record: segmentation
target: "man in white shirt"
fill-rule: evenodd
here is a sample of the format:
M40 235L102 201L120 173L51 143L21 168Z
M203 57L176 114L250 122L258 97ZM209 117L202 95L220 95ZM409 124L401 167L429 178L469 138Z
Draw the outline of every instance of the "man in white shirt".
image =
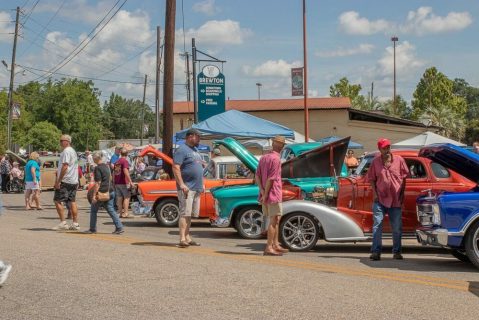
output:
M78 160L76 152L71 146L71 136L63 134L60 139L60 143L63 150L60 156L55 186L54 201L61 223L53 229L56 230L79 230L80 228L78 221L78 211L76 201L76 193L79 179L78 174ZM69 226L67 225L64 214L64 210L63 203L69 203L72 215L73 223Z

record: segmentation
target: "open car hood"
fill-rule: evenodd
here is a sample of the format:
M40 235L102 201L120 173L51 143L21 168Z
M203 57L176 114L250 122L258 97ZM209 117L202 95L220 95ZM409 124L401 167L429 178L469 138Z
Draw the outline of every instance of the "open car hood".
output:
M137 155L142 157L146 155L152 155L158 158L160 158L167 163L171 165L173 165L173 161L172 158L153 147L154 146L149 145L148 146L141 150L139 154Z
M476 154L461 147L450 144L432 144L420 149L419 156L426 157L439 164L456 172L474 182L479 184L479 154Z
M347 152L350 136L327 144L311 150L283 163L282 166L282 178L298 178L321 177L332 177L340 175L342 167Z
M233 138L228 137L221 140L215 140L213 145L220 145L226 148L232 153L252 172L256 172L257 167L259 162L257 158L252 154L242 145L238 141Z

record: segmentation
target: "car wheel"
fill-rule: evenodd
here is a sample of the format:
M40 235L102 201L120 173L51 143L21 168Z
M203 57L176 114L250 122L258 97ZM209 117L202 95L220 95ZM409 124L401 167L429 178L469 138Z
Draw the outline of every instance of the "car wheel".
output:
M260 208L261 207L254 206L250 207L246 207L240 210L236 217L235 226L238 232L242 238L249 239L258 239L262 237L262 228L264 220L263 219L263 214Z
M459 260L465 262L469 263L471 262L468 256L467 256L465 251L463 250L452 249L451 252L452 255Z
M279 234L282 244L292 251L307 251L314 248L319 238L319 225L311 216L305 213L294 213L282 218L279 228Z
M465 242L466 255L474 265L478 268L479 268L479 221L476 221L468 231L466 235Z
M155 217L158 223L162 226L169 227L173 227L178 225L179 215L179 205L177 199L165 199L158 204L155 208Z

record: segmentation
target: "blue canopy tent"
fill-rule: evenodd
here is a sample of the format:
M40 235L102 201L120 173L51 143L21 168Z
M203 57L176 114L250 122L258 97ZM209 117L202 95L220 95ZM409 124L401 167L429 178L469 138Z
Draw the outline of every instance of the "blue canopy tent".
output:
M329 143L342 139L341 137L335 136L330 136L328 137L327 137L317 140L319 142L325 143ZM363 145L352 141L350 141L348 145L348 148L351 149L362 149L364 148Z
M274 136L281 135L287 138L294 138L294 131L286 127L267 120L250 115L250 114L235 110L230 110L223 113L211 117L204 121L193 125L192 128L198 129L201 133L202 139L221 139L227 137L232 137L236 139L244 139L259 138L264 139L273 138ZM187 129L186 129L176 133L176 139L185 139Z

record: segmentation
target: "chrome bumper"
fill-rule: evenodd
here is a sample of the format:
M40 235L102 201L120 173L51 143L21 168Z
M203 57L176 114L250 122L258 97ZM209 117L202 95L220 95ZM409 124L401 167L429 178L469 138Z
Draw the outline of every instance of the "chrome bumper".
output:
M443 246L447 246L448 244L448 230L446 229L418 229L417 231L416 229L416 234L418 242L424 245Z
M154 202L146 201L142 201L144 202L135 202L131 204L131 207L133 214L138 215L148 215L151 213Z
M212 227L213 226L221 228L226 228L230 226L230 220L226 218L222 218L218 216L217 216L213 218L215 219L210 219L210 223Z

